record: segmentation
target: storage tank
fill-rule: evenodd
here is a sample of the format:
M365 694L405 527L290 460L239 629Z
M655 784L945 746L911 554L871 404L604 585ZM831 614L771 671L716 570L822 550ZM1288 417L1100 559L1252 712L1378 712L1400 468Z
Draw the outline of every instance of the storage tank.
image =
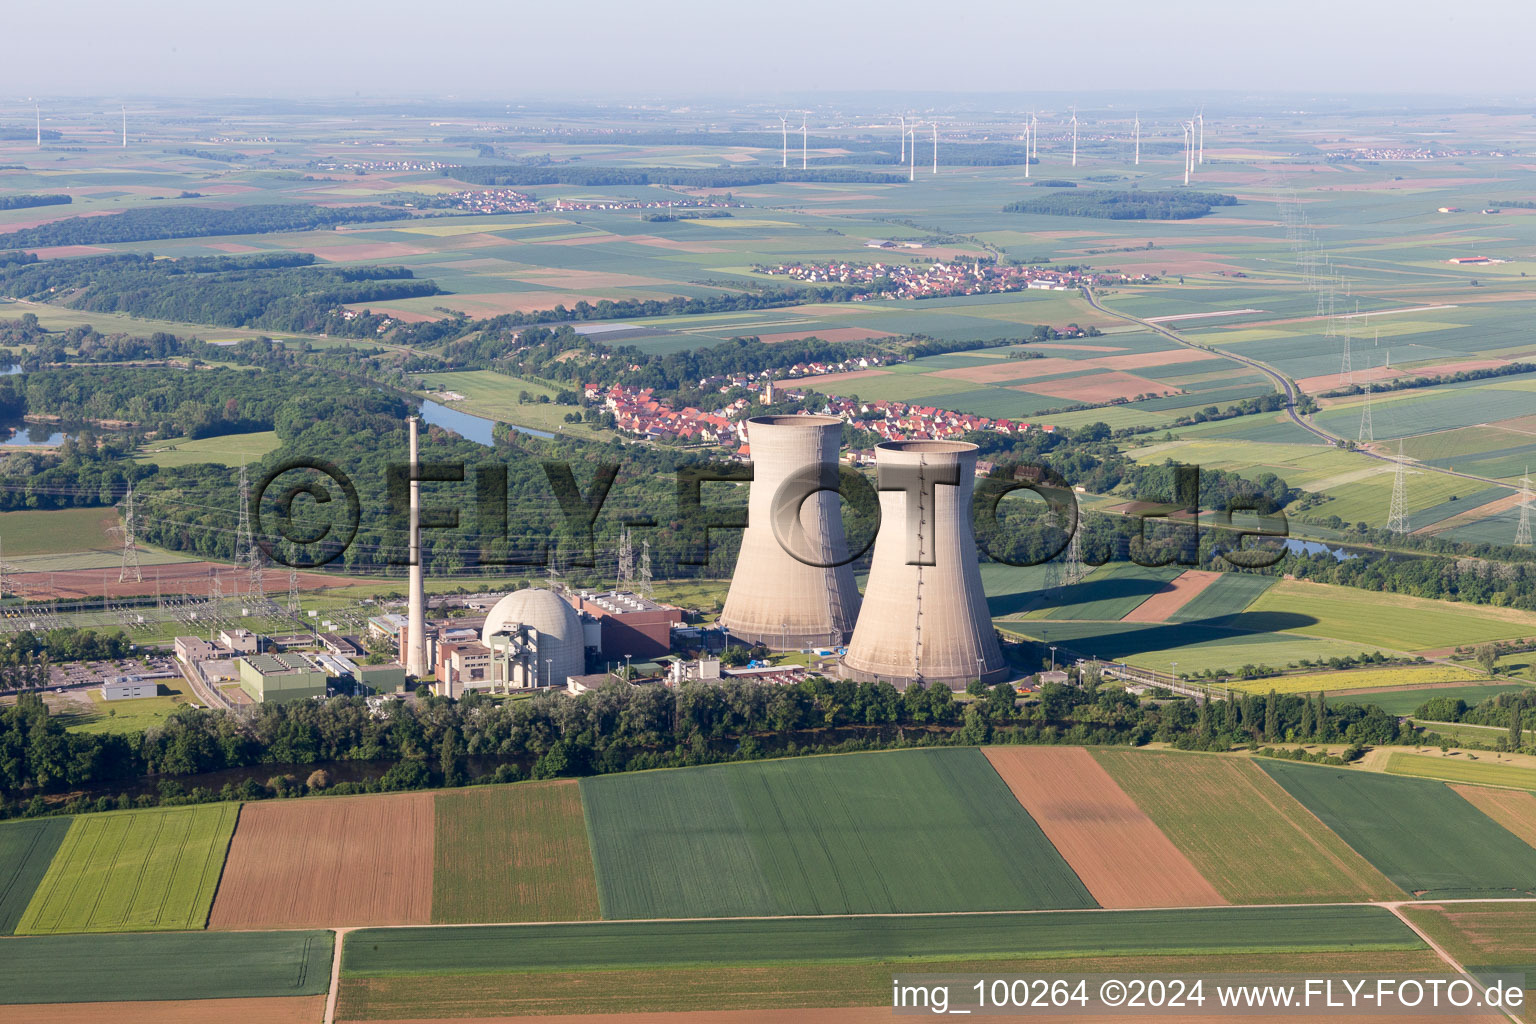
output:
M775 495L790 476L803 480L812 475L835 488L842 421L835 416L779 415L750 418L745 425L754 471L749 498L748 517L730 587L719 621L735 639L780 650L843 644L852 631L858 612L858 593L851 567L831 564L847 560L847 545L835 490L817 491L800 506L799 533L786 547L773 527L772 512Z
M981 581L970 512L978 447L965 442L918 440L882 443L875 448L880 487L881 518L859 619L843 663L846 677L863 681L879 679L902 688L916 680L963 690L975 677L991 684L1005 679L1008 673L991 622Z

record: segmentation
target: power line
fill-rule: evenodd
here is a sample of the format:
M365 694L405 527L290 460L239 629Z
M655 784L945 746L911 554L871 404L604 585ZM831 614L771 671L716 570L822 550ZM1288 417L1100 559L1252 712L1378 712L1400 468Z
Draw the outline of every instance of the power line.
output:
M1406 536L1409 532L1409 525L1406 510L1406 465L1402 439L1400 439L1398 457L1387 525L1388 532Z

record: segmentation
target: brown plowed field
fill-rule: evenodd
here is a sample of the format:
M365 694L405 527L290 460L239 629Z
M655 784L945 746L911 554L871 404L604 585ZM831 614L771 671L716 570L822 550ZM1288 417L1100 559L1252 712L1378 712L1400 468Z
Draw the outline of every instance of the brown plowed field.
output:
M193 1000L141 1001L11 1005L0 1007L0 1024L99 1024L108 1020L114 1024L207 1024L212 1021L223 1021L229 1024L315 1024L324 1017L326 996L319 996Z
M1154 594L1122 618L1124 622L1166 622L1191 600L1221 577L1221 572L1189 570L1169 583L1167 589Z
M1529 792L1506 790L1456 784L1451 784L1451 788L1496 822L1531 846L1536 848L1536 795Z
M983 751L1019 801L1104 908L1214 906L1228 903L1085 749L1079 747L1033 747L988 747Z
M1178 393L1181 389L1132 374L1118 371L1107 372L1040 382L1014 385L1015 390L1086 402L1107 402L1119 399L1133 400L1142 395L1164 396Z
M380 796L320 798L244 804L209 920L210 929L300 928L430 923L434 837L433 795L428 792Z
M101 597L105 586L111 597L161 595L172 598L185 593L195 598L208 598L215 573L222 581L225 598L231 598L246 587L246 570L223 563L207 562L176 562L142 567L142 581L118 583L119 569L90 569L13 574L11 581L16 591L36 599L53 597L63 600ZM352 585L355 581L313 572L300 572L297 579L302 590L315 590ZM268 596L287 591L287 569L267 569L262 579Z

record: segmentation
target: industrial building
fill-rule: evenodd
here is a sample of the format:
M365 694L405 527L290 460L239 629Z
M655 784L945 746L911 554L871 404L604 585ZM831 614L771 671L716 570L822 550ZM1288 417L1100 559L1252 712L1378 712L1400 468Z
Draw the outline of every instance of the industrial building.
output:
M585 592L570 596L570 600L577 611L595 620L598 628L595 647L605 659L614 660L630 657L639 660L650 660L670 652L672 626L682 624L682 611L631 593L612 591L600 594Z
M297 653L246 655L235 660L241 688L255 703L284 702L328 696L328 674L320 667Z
M566 685L567 678L584 674L586 661L583 624L576 610L557 593L542 589L515 590L498 601L489 612L478 643L439 644L434 689L440 695L457 698L469 689L503 694L512 690Z
M152 697L158 694L158 682L154 679L147 679L132 675L123 675L105 678L101 690L101 697L106 701Z
M848 556L836 491L842 420L834 416L781 415L751 418L746 425L754 474L749 497L748 519L731 585L718 622L737 640L781 650L842 645L854 629L860 602L852 569L846 563ZM778 524L774 524L774 504L782 489L786 496L810 494Z
M882 443L876 447L876 463L884 478L917 469L916 486L880 490L881 519L858 623L842 663L845 675L859 681L882 680L902 688L915 681L963 690L973 678L990 684L1005 680L1008 673L991 621L980 576L971 513L977 446L956 441L900 441Z

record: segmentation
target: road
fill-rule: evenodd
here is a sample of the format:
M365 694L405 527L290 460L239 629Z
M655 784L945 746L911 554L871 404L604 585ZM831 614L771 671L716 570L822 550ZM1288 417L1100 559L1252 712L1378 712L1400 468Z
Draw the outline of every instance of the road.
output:
M1352 442L1324 430L1297 410L1299 390L1289 377L1266 363L1220 348L1189 341L1170 328L1104 306L1088 286L1082 286L1082 293L1086 301L1096 310L1112 317L1144 327L1188 348L1217 353L1223 357L1250 367L1266 375L1286 397L1286 413L1295 425L1324 441L1346 451L1351 451L1379 462L1395 465L1401 462L1418 470L1500 487L1510 487L1503 481L1403 460L1367 449L1353 446Z

